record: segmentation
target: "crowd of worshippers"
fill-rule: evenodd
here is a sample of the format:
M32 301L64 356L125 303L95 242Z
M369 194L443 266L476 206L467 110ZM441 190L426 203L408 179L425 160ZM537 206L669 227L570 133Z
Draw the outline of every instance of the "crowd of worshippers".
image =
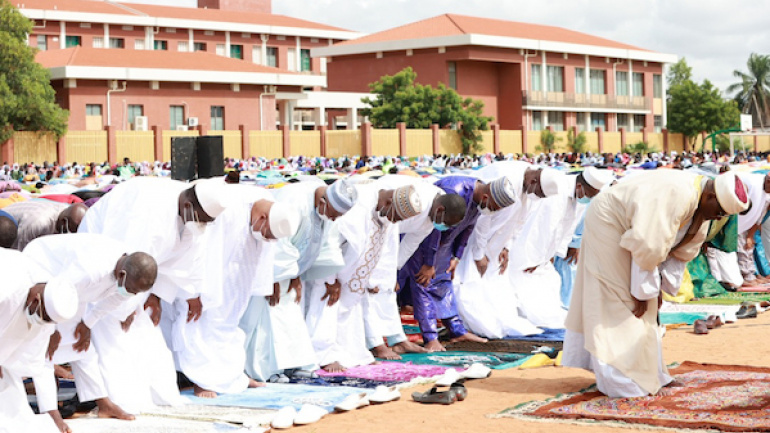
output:
M0 218L0 261L6 281L0 294L0 425L10 431L69 431L57 409L56 374L72 374L80 401L95 401L99 416L128 419L155 405L182 405L177 372L191 382L196 396L209 398L296 378L313 378L318 367L333 373L411 352L444 351L442 341L484 343L486 339L539 334L546 328L567 328L563 364L594 370L600 391L614 397L654 394L671 381L663 362L657 314L661 292L677 293L686 266L736 214L741 228L740 255L752 249L749 238L766 215L770 183L763 174L682 170L635 171L617 180L612 171L589 167L570 174L520 161L494 161L468 173L426 177L391 173L380 177L355 175L328 182L307 174L280 188L268 189L222 177L187 183L156 177L134 177L83 203L42 197L3 206ZM423 345L412 343L403 331L400 309L410 305L422 333ZM28 403L23 378L33 378L40 415L34 415Z

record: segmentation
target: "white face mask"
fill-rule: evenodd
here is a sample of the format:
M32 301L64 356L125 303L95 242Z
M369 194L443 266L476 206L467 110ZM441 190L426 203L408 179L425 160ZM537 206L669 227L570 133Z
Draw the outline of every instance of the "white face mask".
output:
M24 311L25 315L28 325L43 325L46 323L43 319L40 312L41 310L42 302L39 294L37 297L38 301L38 306L34 312L29 312L29 306L25 306Z
M494 211L492 211L489 207L489 199L488 197L483 207L482 207L481 203L477 206L480 213L487 216L492 215Z
M316 213L320 219L324 221L325 222L329 222L333 221L326 215L325 216L326 211L328 208L328 206L326 202L323 203L324 207L324 211L323 212L318 210L318 208L316 208Z
M267 224L267 220L263 220L263 222L261 226L257 230L252 226L251 234L254 239L261 242L274 242L277 240L275 239L270 239L264 236L263 230Z
M126 275L123 276L123 281L122 283L118 283L117 288L118 293L124 298L130 298L135 295L134 294L127 291L126 286L125 288Z
M189 233L194 237L200 236L204 233L206 225L203 223L192 221L187 221L184 226L184 230Z

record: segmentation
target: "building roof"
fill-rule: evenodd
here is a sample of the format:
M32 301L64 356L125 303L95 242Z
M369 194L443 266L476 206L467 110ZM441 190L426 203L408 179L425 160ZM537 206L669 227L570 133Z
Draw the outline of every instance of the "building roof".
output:
M326 86L326 76L294 73L267 66L258 65L238 59L225 57L205 52L184 52L148 50L88 48L78 46L59 50L39 51L35 60L51 71L53 80L66 78L106 80L110 79L148 81L203 82L277 85Z
M68 21L73 22L104 22L140 25L149 25L165 27L181 27L191 21L201 24L192 28L221 30L244 31L290 35L316 35L320 37L332 37L336 39L348 39L359 35L359 33L336 27L277 14L166 6L126 3L98 0L11 0L14 4L18 3L20 11L30 18ZM242 27L232 27L233 23Z
M559 27L453 14L446 14L338 43L331 47L313 49L313 56L326 56L360 54L374 52L465 45L495 46L509 48L538 49L549 51L598 55L606 55L610 57L634 57L608 54L632 53L644 57L656 57L659 53L619 42ZM642 60L663 61L646 58Z

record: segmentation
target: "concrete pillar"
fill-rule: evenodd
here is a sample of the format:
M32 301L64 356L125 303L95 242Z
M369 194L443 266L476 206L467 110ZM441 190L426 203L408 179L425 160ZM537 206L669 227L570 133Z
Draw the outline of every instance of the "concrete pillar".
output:
M104 39L103 48L108 49L110 48L110 42L109 24L105 23L103 24L104 32Z
M433 154L436 155L440 153L440 130L438 124L432 124L430 128L432 132L432 146Z
M107 151L108 161L112 164L116 164L118 161L119 155L117 155L116 136L116 129L114 125L108 125L104 127L107 134ZM60 160L66 160L64 159L60 157Z
M245 125L239 125L239 129L241 136L241 147L242 159L246 159L251 156L250 143L249 131L247 130Z
M282 124L280 127L282 134L282 141L283 157L286 158L291 157L290 131L290 126L286 124Z
M66 134L65 136L60 137L56 144L57 150L57 160L60 165L66 164L67 160L66 141ZM108 136L109 138L109 133Z
M156 161L165 162L163 158L163 150L162 129L157 125L152 126L152 130L154 134L154 153Z
M325 125L316 126L319 131L320 137L320 152L321 156L326 156L327 150L327 145L326 136L327 126Z
M500 125L496 123L491 125L492 126L493 138L493 152L496 156L500 151Z
M649 143L648 136L648 128L643 128L642 130L643 138L643 142L648 143Z
M529 149L528 148L528 130L525 129L521 131L522 137L522 154L527 154Z
M627 139L626 134L626 129L623 127L622 126L619 130L621 139L621 150L625 148L627 144L626 139Z
M399 155L396 156L403 156L407 155L407 147L406 128L406 124L403 122L398 122L396 125L398 130L399 136Z
M755 135L753 137L753 150L754 152L758 152L758 137L759 136Z
M200 136L204 136L208 134L208 131L206 127L201 123L199 123L194 129L198 131L199 135Z
M662 128L663 144L663 151L667 153L668 153L670 148L669 141L669 132L667 128Z
M603 153L603 128L599 127L596 127L596 131L598 135L598 153Z
M350 130L356 130L358 129L357 118L357 109L355 108L349 108L347 111L347 129Z
M372 157L372 127L371 123L367 121L363 123L361 133L361 156Z
M325 107L314 108L314 118L315 128L313 129L319 130L320 127L327 127L325 112L326 112Z

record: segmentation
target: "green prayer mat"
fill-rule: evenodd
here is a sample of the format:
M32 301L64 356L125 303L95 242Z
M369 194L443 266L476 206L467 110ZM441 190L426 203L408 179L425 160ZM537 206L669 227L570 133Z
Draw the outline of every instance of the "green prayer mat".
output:
M733 292L726 292L726 293L706 298L703 298L687 302L687 303L698 304L734 305L740 304L743 302L755 302L770 301L770 293Z
M712 276L707 260L701 252L696 258L687 263L687 269L690 274L693 285L693 290L695 297L700 298L710 297L727 293L723 286ZM737 215L733 215L726 219L712 221L706 240L711 247L726 252L735 252L737 248L737 241L738 237L737 228Z
M421 353L408 353L402 355L402 360L394 362L409 362L413 364L428 365L437 365L447 367L466 367L473 363L481 363L493 369L505 369L517 367L531 357L531 354L519 353L475 352L450 351L445 352Z

